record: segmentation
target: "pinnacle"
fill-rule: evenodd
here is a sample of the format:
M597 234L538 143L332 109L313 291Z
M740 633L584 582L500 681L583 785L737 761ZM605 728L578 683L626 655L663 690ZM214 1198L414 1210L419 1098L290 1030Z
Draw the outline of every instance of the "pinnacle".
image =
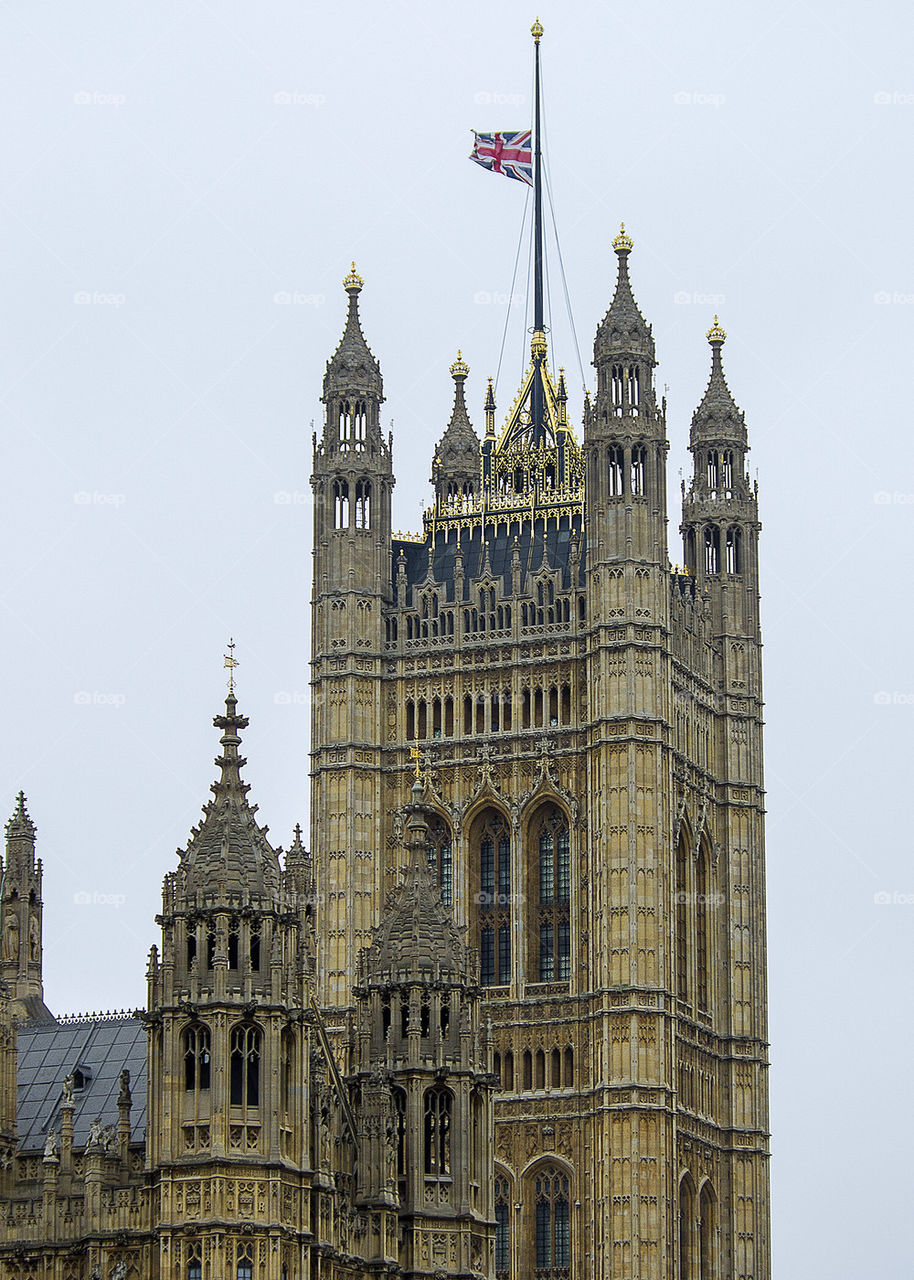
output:
M735 402L726 380L722 360L722 349L726 336L715 315L715 322L707 336L712 349L712 364L708 383L702 399L692 418L692 436L694 441L696 435L736 435L740 440L745 441L745 428L744 415Z
M259 825L255 818L258 806L247 803L248 784L242 781L241 770L247 762L238 750L241 744L240 730L247 728L249 720L238 713L234 691L226 696L225 714L214 718L214 726L222 730L220 741L222 751L215 761L221 774L211 787L213 798L203 809L203 820L191 833L190 840L181 860L187 876L187 888L205 896L217 898L246 892L256 896L274 898L279 886L279 866L277 856L267 840L267 828Z
M617 281L612 302L597 331L595 342L595 359L618 353L620 357L631 354L644 354L653 362L655 353L651 329L645 320L634 297L628 270L628 260L633 241L625 232L623 223L622 230L613 243L617 259Z
M17 793L15 809L5 828L7 839L16 838L34 839L37 830L27 810L25 793L21 790Z
M358 299L363 286L363 280L356 274L354 262L352 272L344 280L344 287L348 295L348 311L343 333L335 352L327 363L323 385L323 398L326 403L335 390L358 392L370 392L383 399L380 366L370 350L361 328Z

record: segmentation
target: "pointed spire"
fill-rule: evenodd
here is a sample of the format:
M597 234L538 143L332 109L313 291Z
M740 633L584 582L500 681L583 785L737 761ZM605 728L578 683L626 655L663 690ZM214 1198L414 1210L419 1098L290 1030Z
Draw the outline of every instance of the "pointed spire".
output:
M628 259L633 247L633 241L622 222L619 234L614 238L612 246L617 258L617 277L614 295L608 311L597 331L595 343L595 362L599 361L600 357L640 355L655 363L655 351L651 328L645 320L634 297L629 274Z
M240 731L248 727L249 719L238 714L234 689L230 689L225 699L225 714L214 718L213 724L222 731L220 739L221 752L215 761L221 776L210 786L214 797L204 808L202 821L192 832L186 850L180 854L187 891L211 899L224 900L227 895L275 899L279 889L279 865L276 853L267 840L267 829L255 821L257 806L248 804L247 793L251 787L241 779L241 770L247 762L240 752Z
M465 399L464 385L469 373L469 368L458 350L457 359L449 368L455 387L453 407L449 423L436 448L433 460L431 482L435 485L439 498L447 498L449 481L453 492L461 493L466 485L473 494L479 487L481 450L479 440L469 419Z
M365 283L356 271L354 261L351 270L342 283L348 297L348 310L346 322L340 342L326 367L323 385L323 399L326 403L336 392L373 393L379 401L383 400L382 381L380 366L370 350L361 328L358 298Z
M22 839L34 841L37 829L27 811L25 794L21 789L17 795L15 808L11 817L6 824L5 831L7 840Z
M719 438L723 442L735 442L745 447L747 436L744 414L735 403L726 380L722 359L722 349L727 336L715 315L713 325L706 335L712 351L712 360L710 376L704 395L692 418L691 435L692 443Z
M407 859L402 882L394 891L364 962L367 978L386 981L430 980L439 975L463 981L468 979L468 953L450 910L443 902L428 861L428 810L423 797L424 788L421 779L416 778L412 787L404 840Z

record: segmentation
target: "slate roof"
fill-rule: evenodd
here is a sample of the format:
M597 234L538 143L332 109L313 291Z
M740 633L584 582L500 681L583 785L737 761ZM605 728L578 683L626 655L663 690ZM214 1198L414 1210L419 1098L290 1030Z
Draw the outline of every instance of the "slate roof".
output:
M464 599L469 599L471 587L482 574L486 546L493 575L508 585L513 552L514 532L507 532L502 524L496 531L488 525L484 542L480 526L464 531L461 540L464 575ZM571 529L550 524L546 537L548 565L551 570L562 572L562 590L574 589L570 576L570 552L572 529L578 536L581 573L585 567L586 546L581 534L581 518L575 514ZM528 519L519 524L518 549L521 565L520 592L530 592L528 577L539 572L543 562L543 537L542 520L532 527ZM392 578L396 582L400 550L405 554L407 579L410 588L424 583L428 566L428 543L399 540L395 535L392 546ZM455 592L454 575L457 543L440 534L436 537L433 569L434 581L447 584L447 599L452 602Z
M43 1148L47 1131L52 1129L59 1134L61 1102L65 1077L79 1068L87 1078L84 1089L74 1089L74 1147L86 1146L91 1123L100 1115L103 1128L118 1122L117 1100L121 1070L129 1070L132 1099L131 1120L131 1141L144 1141L146 1124L147 1035L143 1023L132 1015L73 1019L53 1026L20 1026L18 1033L18 1084L17 1117L19 1146L30 1151Z

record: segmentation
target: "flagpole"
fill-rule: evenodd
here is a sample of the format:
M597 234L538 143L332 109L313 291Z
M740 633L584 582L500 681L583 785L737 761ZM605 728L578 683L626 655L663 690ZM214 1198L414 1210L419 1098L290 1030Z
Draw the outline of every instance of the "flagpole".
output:
M545 357L544 342L537 337L544 333L543 298L542 182L541 128L540 119L540 43L543 32L543 28L538 18L531 29L535 44L534 186L534 345L533 356L536 367L533 389L532 409L533 413L533 442L538 445L543 438L544 416L544 402L542 366Z

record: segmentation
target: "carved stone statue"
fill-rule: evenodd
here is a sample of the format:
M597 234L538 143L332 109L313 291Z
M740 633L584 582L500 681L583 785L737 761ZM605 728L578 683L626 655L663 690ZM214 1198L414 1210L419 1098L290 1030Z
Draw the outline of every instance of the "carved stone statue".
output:
M88 1147L101 1147L103 1139L103 1130L100 1115L90 1125Z
M20 933L18 917L12 909L6 920L3 935L3 959L9 961L17 961L19 954Z
M130 1106L132 1102L132 1097L130 1089L130 1071L125 1069L120 1074L119 1082L120 1088L118 1098L118 1106Z
M66 1076L63 1085L62 1105L69 1107L74 1106L74 1078L72 1073Z
M29 958L31 962L36 963L40 962L40 938L38 922L36 916L32 915L29 922Z
M56 1134L50 1129L47 1134L44 1149L44 1160L57 1159L57 1141Z

